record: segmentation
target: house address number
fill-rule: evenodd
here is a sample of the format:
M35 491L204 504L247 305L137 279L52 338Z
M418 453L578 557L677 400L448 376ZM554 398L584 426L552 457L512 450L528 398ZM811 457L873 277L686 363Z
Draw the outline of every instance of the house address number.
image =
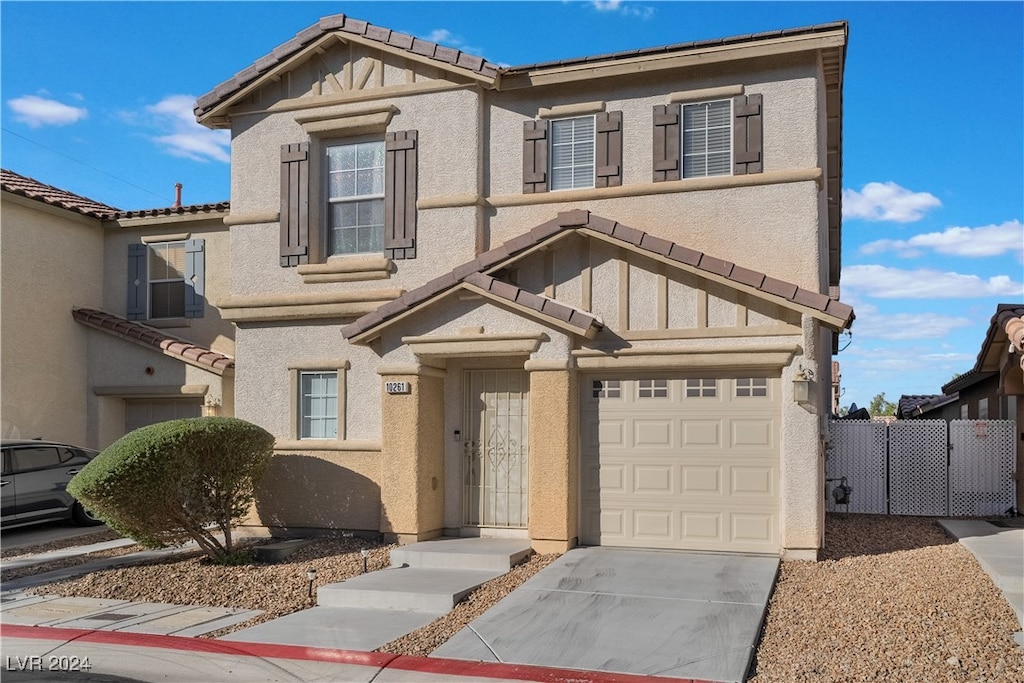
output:
M387 394L407 394L411 393L411 388L409 382L403 381L387 381L385 384L385 390Z

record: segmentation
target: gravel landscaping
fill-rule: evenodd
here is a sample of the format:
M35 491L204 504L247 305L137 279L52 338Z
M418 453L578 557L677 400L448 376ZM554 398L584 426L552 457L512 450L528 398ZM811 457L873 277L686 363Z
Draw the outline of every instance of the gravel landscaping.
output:
M1013 641L1012 634L1020 628L1010 607L969 552L947 536L932 518L829 514L826 526L826 549L820 562L784 562L767 616L753 683L804 681L1024 681L1024 650ZM370 571L388 566L391 546L350 538L323 539L301 550L283 564L220 567L196 555L137 566L117 568L34 589L39 593L266 610L263 615L235 627L205 635L212 638L311 606L305 572L308 567L317 568L317 585L339 581L362 572L361 548L368 548ZM381 651L400 654L426 655L558 556L534 556L508 573L482 586L452 611L426 627L381 647Z

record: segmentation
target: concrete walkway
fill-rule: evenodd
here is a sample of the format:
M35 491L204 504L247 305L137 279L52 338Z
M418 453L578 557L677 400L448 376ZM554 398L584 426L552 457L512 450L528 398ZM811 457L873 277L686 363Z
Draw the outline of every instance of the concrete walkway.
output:
M730 681L744 681L759 642L761 628L780 562L778 557L649 550L634 550L596 547L570 550L432 653L436 657L536 665L585 670Z
M984 521L970 520L939 520L939 523L948 534L956 539L971 552L1013 609L1019 624L1024 628L1024 528L1013 528L1001 527ZM1014 635L1016 642L1024 647L1024 630Z

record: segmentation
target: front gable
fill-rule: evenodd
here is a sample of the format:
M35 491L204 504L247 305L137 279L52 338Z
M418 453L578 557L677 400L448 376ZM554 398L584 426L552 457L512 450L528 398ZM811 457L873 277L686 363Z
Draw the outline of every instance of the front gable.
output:
M195 111L198 122L211 127L229 127L229 110L258 111L270 109L294 109L389 97L411 91L420 91L479 83L492 84L498 67L476 56L342 15L334 15L322 19L197 100Z
M836 331L852 325L854 310L841 302L581 210L567 212L491 250L362 317L341 330L351 343L366 343L380 337L382 330L460 292L474 293L533 318L541 319L580 337L619 344L648 339L673 339L800 334L801 316L810 315Z

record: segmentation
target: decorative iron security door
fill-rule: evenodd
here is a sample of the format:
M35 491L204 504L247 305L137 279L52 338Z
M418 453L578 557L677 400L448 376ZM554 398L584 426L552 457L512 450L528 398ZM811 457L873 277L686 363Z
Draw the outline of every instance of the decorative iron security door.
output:
M529 380L526 372L513 370L490 370L486 371L467 371L465 378L464 411L465 439L463 443L463 523L471 526L526 527L528 518L529 440Z

